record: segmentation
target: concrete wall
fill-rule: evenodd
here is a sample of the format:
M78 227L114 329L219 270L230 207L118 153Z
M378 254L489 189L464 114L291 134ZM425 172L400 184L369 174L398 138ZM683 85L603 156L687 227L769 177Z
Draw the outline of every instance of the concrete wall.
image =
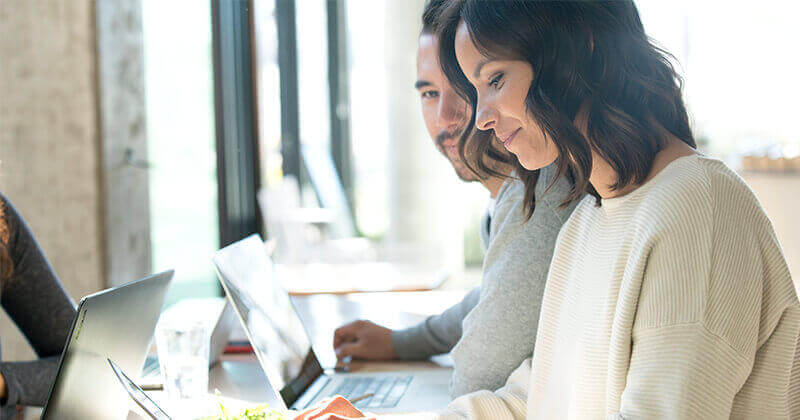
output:
M97 22L98 80L100 135L101 139L101 181L105 199L104 220L107 277L109 285L116 286L150 274L151 269L150 212L148 164L145 160L148 156L147 145L142 9L141 0L107 0L98 2L96 8Z
M151 261L147 171L126 162L126 151L132 151L134 160L147 157L143 65L143 44L140 0L43 0L23 1L0 1L0 115L0 189L16 206L31 228L64 286L75 301L92 292L149 274ZM4 361L29 358L32 352L3 312L0 316L0 334Z
M15 205L29 224L68 292L76 299L105 286L102 224L101 220L102 200L99 174L100 142L98 133L96 73L96 43L93 4L90 0L0 1L0 104L0 188ZM16 330L3 312L0 324L4 359L11 360L30 355L27 345L16 335Z

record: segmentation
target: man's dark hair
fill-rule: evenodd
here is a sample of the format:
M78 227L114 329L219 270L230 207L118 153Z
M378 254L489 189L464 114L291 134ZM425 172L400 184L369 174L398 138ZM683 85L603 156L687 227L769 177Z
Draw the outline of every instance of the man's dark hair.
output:
M558 150L558 176L572 175L574 187L566 202L577 200L586 191L595 196L599 205L601 199L589 182L593 151L609 163L619 177L612 190L643 183L650 172L655 155L664 147L668 132L692 147L696 146L681 93L682 82L669 60L670 55L653 44L646 35L637 10L632 0L604 1L505 1L450 0L439 12L437 29L441 67L456 91L472 105L469 136L465 133L460 146L462 155L473 156L480 153L493 138L488 131L474 130L477 95L460 68L454 52L455 33L460 22L464 20L474 45L486 58L524 60L532 66L534 77L526 96L527 110ZM586 136L574 124L576 117L584 104L587 111ZM467 165L481 167L480 159L464 160ZM536 186L526 184L526 192Z
M429 34L434 32L438 24L438 20L439 14L444 5L446 4L447 0L427 0L424 9L422 16L422 34Z

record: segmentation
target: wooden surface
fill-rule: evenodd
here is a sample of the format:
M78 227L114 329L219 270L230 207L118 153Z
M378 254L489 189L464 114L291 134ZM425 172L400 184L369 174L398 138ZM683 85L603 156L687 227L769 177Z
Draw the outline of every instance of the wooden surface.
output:
M465 291L431 291L429 292L403 292L359 293L344 295L322 295L294 296L292 299L311 338L313 347L323 367L331 367L335 365L336 359L332 346L334 330L345 323L360 319L367 319L392 329L398 329L416 325L430 315L440 313L462 299Z
M275 264L276 272L283 281L284 286L292 296L297 296L323 294L341 294L377 292L416 291L430 291L437 288L450 277L449 271L442 267L392 262L363 262L361 263L344 263L332 264L318 263L289 265Z
M332 346L333 332L340 325L358 319L368 319L385 326L395 329L416 325L430 315L439 313L463 299L465 291L433 291L429 292L400 292L360 293L345 295L321 295L293 296L292 300L311 337L312 345L323 367L332 368L336 360ZM226 406L234 409L271 401L271 393L264 373L254 354L225 355L220 363L211 368L209 375L209 390L218 389ZM352 362L350 371L361 372L436 369L451 365L448 356L440 356L428 362ZM141 414L133 410L128 419L138 419ZM161 405L163 397L157 393L150 393ZM181 407L165 407L170 415ZM213 398L209 398L209 406L214 407Z

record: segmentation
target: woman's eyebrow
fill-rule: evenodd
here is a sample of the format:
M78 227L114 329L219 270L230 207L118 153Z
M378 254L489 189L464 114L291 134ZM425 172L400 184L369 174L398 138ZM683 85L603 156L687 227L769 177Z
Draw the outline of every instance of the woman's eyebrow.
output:
M473 73L473 78L478 78L483 67L487 64L491 62L493 60L486 59L482 59L476 66L476 67Z
M425 80L418 80L414 85L415 89L419 90L420 89L427 86L431 86L433 84Z

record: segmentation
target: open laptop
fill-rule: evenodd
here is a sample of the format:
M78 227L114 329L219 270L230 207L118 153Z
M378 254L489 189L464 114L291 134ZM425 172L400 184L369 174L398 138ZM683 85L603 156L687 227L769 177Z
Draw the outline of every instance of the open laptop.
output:
M107 359L115 375L133 401L146 413L154 420L171 420L171 417L154 401L145 393L143 389L127 376L120 367L115 364L111 359Z
M129 404L125 392L116 384L117 380L113 372L108 369L107 359L111 358L122 368L130 372L140 372L143 365L173 272L171 270L87 296L80 301L67 342L61 356L58 372L42 414L42 419L68 420L73 419L123 419L127 416Z
M240 319L272 390L280 396L286 408L302 409L332 395L342 395L350 399L372 394L356 403L358 408L373 412L430 410L445 407L450 400L448 389L451 373L451 369L434 369L414 371L367 373L325 373L313 350L310 339L286 291L275 277L272 264L265 251L264 243L258 235L253 235L216 252L213 258L221 284Z

